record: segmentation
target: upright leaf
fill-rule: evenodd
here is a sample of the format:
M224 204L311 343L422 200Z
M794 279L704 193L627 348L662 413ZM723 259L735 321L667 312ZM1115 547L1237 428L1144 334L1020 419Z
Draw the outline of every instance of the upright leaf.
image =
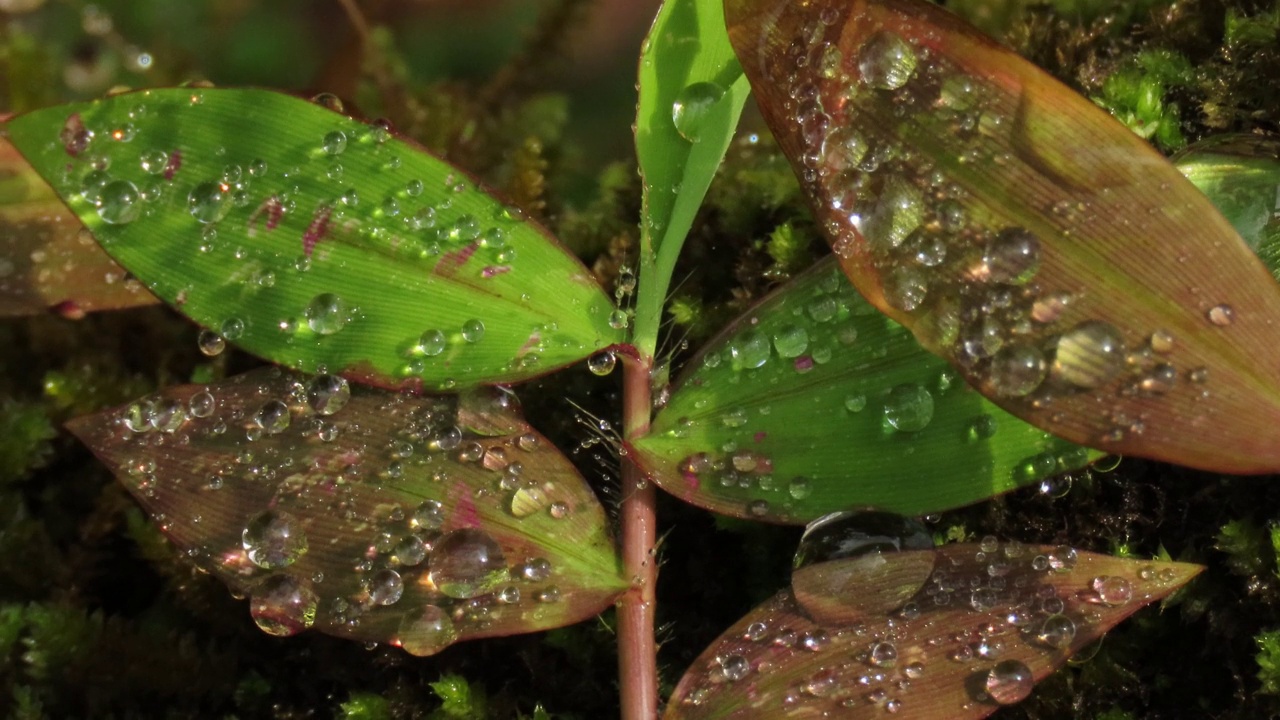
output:
M63 204L7 140L0 139L0 316L35 314L52 308L74 318L90 311L123 308L157 303L157 299L134 280L83 232L82 224Z
M794 3L784 0L726 0L730 36L767 120L790 159L847 274L872 303L913 330L924 346L950 360L984 394L1014 414L1070 440L1120 452L1229 472L1251 473L1280 470L1280 371L1268 359L1280 341L1280 288L1227 223L1171 164L1096 106L930 2L911 0Z
M637 328L653 329L637 342L643 347L654 340L674 263L700 205L731 140L749 89L724 29L723 9L720 0L665 0L642 49L639 75L636 132L637 155L644 182L644 202L642 222L641 295L637 304Z
M816 573L805 578L808 595L786 590L762 604L719 637L694 663L674 691L666 716L669 720L776 717L799 718L882 718L888 716L935 720L973 720L1025 699L1038 682L1066 663L1068 658L1141 607L1167 596L1203 569L1186 563L1128 560L1075 551L1067 547L1035 546L991 540L978 544L947 545L933 550L905 550L872 555L882 561L866 567L858 556L816 564ZM867 568L878 579L914 580L914 590L889 608L877 606L883 597L863 592ZM813 614L814 602L821 612L842 606L846 614Z
M331 374L309 378L271 369L258 370L215 385L175 387L122 408L75 420L69 427L109 466L185 555L250 599L250 610L260 628L273 635L289 635L312 627L341 637L396 644L417 655L431 655L457 640L529 632L579 621L599 613L624 589L602 507L569 461L522 420L512 395L492 389L461 396L412 396L358 388Z
M8 121L10 138L106 249L166 302L247 349L279 363L310 371L325 369L386 387L451 388L522 380L576 360L621 340L621 332L609 324L613 306L586 269L542 230L483 191L467 176L379 125L361 123L317 104L274 92L193 88L143 91L32 112Z
M830 257L737 318L694 359L654 421L649 435L631 441L634 457L661 487L684 500L725 514L777 522L805 523L827 513L854 507L877 507L909 515L920 515L965 505L1088 463L1091 453L1014 418L967 386L943 360L924 351L907 330L878 312L855 291Z

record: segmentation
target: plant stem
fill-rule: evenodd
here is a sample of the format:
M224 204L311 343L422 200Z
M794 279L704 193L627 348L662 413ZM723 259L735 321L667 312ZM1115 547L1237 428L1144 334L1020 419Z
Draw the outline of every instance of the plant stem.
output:
M658 701L655 629L656 541L655 489L638 466L623 456L622 469L621 535L623 571L633 585L617 602L619 677L621 692L621 715L624 720L656 720L658 709ZM639 358L623 357L623 433L628 440L644 434L649 428L651 408L650 376L653 358L642 351Z

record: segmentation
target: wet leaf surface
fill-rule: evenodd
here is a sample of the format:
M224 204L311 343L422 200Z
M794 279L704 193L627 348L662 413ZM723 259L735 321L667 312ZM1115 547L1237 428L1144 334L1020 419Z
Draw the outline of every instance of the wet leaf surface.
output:
M905 328L876 311L850 284L830 257L740 316L694 358L645 437L634 440L632 454L663 489L687 501L720 513L760 520L802 524L828 513L852 507L875 507L911 515L927 514L967 504L1085 465L1098 454L1058 439L1013 417L971 389L945 361L925 351Z
M125 407L76 420L69 426L116 474L176 546L191 560L248 598L256 624L272 635L290 635L310 627L339 637L396 644L417 655L431 655L455 641L536 631L580 621L600 613L623 588L602 507L570 462L522 420L513 395L495 389L460 396L411 396L353 387L332 374L309 377L272 369L258 370L214 385L174 387Z
M621 331L610 326L612 304L582 264L537 227L481 189L469 177L378 125L355 121L316 103L269 91L193 88L143 91L32 112L8 121L11 139L109 252L154 292L193 319L248 350L306 372L324 369L377 385L445 389L521 380L572 362L621 340Z
M959 720L981 718L1027 697L1034 685L1130 614L1178 589L1203 569L1196 565L1115 558L1051 546L1034 546L985 538L982 543L949 545L932 550L890 549L821 562L797 571L792 588L763 603L723 634L695 662L675 690L666 714L667 719L788 717L903 718ZM914 590L886 608L885 580L894 579ZM821 614L841 606L844 613Z
M86 312L153 304L159 301L135 281L86 234L82 233L82 224L63 204L7 140L0 139L0 317L43 313L51 308L69 317L78 317Z
M1271 431L1280 419L1280 377L1271 353L1280 340L1280 288L1220 214L1166 159L1091 103L933 4L912 0L800 3L777 0L727 0L729 34L766 118L795 169L846 272L871 303L909 327L927 348L949 359L984 394L1014 414L1066 438L1111 451L1226 472L1257 473L1280 469L1280 445Z
M665 0L641 52L636 130L636 146L644 187L642 267L652 262L659 266L650 281L661 279L665 285L680 249L734 133L743 106L750 91L725 33L721 0ZM655 287L636 314L660 313L665 290ZM654 315L646 321L656 327L660 317Z

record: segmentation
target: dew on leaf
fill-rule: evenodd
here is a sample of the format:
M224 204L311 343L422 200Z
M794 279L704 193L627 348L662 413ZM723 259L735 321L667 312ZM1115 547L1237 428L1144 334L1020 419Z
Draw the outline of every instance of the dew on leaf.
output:
M884 406L884 417L889 426L901 432L916 432L926 428L932 419L934 411L934 400L932 395L925 387L912 383L905 383L894 387L886 398Z
M429 561L430 579L442 593L450 597L466 599L488 592L499 582L505 578L507 571L501 546L488 534L474 527L450 531L440 537L434 547Z
M886 31L881 31L872 36L862 47L858 54L858 66L862 81L871 87L888 90L895 90L905 85L913 76L917 63L916 54L909 44L897 35Z
M304 310L304 315L311 330L320 335L331 335L338 332L344 328L348 321L350 312L345 302L338 295L331 293L323 293L314 297Z
M880 641L872 644L868 650L867 658L867 662L871 665L878 668L891 668L895 666L897 661L898 655L897 647L893 642L887 641Z
M714 107L725 94L724 88L712 82L695 82L682 89L677 95L672 108L672 119L677 132L686 140L693 142L699 141Z
M337 413L347 404L351 396L351 390L347 381L339 376L328 374L322 374L313 378L308 382L306 390L308 404L318 415L327 416Z
M802 326L788 324L779 328L773 335L773 344L781 358L796 358L803 354L809 345L809 337L807 332Z
M141 213L142 207L138 190L131 182L124 180L115 180L108 183L101 188L95 203L97 213L104 223L115 225L129 223L136 219Z
M325 134L322 143L322 147L324 152L329 155L338 155L344 152L348 141L345 132L335 130Z
M213 357L220 354L224 351L226 344L224 338L212 331L207 329L201 331L198 337L198 346L202 354L209 357Z
M997 396L1010 398L1024 397L1039 387L1044 380L1048 370L1044 355L1035 347L1023 344L1017 344L1003 349L992 358L986 381L990 388Z
M426 557L428 547L425 541L417 535L410 534L402 538L393 551L392 560L402 566L411 567L420 564Z
M426 605L421 608L409 612L404 615L398 629L396 642L407 652L416 656L429 656L439 652L457 640L458 634L452 620L446 611L436 605Z
M1024 662L1017 660L1006 660L998 663L987 672L983 688L991 701L999 705L1010 705L1018 703L1028 697L1034 686L1034 677L1031 670Z
M1234 320L1234 309L1229 304L1218 304L1209 309L1206 315L1209 322L1218 327L1225 327L1231 325Z
M591 356L588 360L588 368L591 373L598 376L606 376L613 372L616 365L616 357L614 353L610 351L603 351Z
M266 633L276 636L291 636L309 628L315 623L318 599L309 582L289 575L280 574L269 577L250 596L250 613L257 626Z
M463 323L461 330L463 339L469 343L478 343L483 339L485 332L485 327L482 321L474 318Z
M231 209L233 204L229 186L223 183L205 182L196 186L188 195L188 211L200 223L207 224L216 222L224 218Z
M287 405L279 400L270 400L263 405L254 416L254 423L266 433L274 435L282 432L289 427L291 419L290 411Z
M1120 332L1112 325L1098 321L1087 321L1072 328L1058 339L1050 371L1051 377L1077 387L1090 389L1099 387L1114 378L1124 366L1126 349Z
M295 517L282 511L270 510L261 513L250 520L242 532L242 546L248 558L254 565L268 570L286 567L297 561L308 549L308 542L300 523Z
M731 340L729 344L729 351L734 367L738 369L752 369L759 368L766 364L771 354L770 342L768 337L756 330L747 330Z
M170 399L157 400L151 407L147 419L148 423L153 429L166 433L176 432L183 424L186 419L186 410L180 402Z
M204 418L210 416L213 412L216 406L216 402L214 396L205 389L193 395L188 402L188 411L193 418Z
M377 605L387 606L392 605L399 601L403 594L404 586L401 576L397 571L390 569L384 569L379 571L370 578L368 589L370 601Z
M444 522L443 506L440 502L433 500L426 500L418 506L410 517L410 526L414 528L429 531L436 531L440 530Z
M521 564L517 569L517 575L522 579L529 582L543 582L550 578L552 570L551 562L543 558L533 558Z
M1095 595L1098 602L1111 606L1117 606L1127 604L1133 597L1132 583L1125 578L1118 576L1101 576L1093 579L1090 586Z
M719 660L720 669L723 676L727 681L734 682L744 679L749 675L751 668L750 662L741 655L734 654L721 657Z
M445 351L447 344L447 337L441 330L426 330L420 337L416 346L417 351L426 356L431 357L437 356Z
M982 257L982 279L997 283L1021 285L1030 281L1038 269L1040 262L1040 243L1033 234L1021 228L1011 228L1001 232L987 244Z

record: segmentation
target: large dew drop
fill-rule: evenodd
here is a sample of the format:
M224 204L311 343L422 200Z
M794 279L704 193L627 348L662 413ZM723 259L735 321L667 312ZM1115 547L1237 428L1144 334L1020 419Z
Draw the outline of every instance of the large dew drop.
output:
M916 432L926 428L932 419L934 411L934 400L928 389L913 383L906 383L894 387L887 396L884 407L884 417L888 425L901 432Z
M268 510L256 516L248 522L242 533L242 545L250 561L259 567L266 569L277 569L291 565L307 551L308 543L299 521L289 513L273 510Z
M1080 388L1093 389L1105 384L1118 374L1125 365L1125 346L1120 332L1110 324L1098 321L1087 321L1074 327L1059 338L1050 371L1053 378Z
M407 652L416 656L426 656L436 654L457 640L458 634L452 621L446 611L434 605L426 605L420 609L406 613L401 621L398 631L397 642Z
M486 593L505 580L508 574L503 550L490 535L480 530L468 528L451 531L442 536L436 543L431 555L429 567L429 578L443 594L454 598L465 599Z
M984 686L986 693L993 702L1000 705L1011 705L1019 702L1028 697L1034 686L1034 677L1030 668L1020 660L1005 660L995 665L986 675Z
M770 356L771 350L769 338L759 331L749 330L740 334L729 343L729 352L734 369L752 369L761 367L766 364Z
M233 204L230 191L231 187L224 183L205 182L196 186L188 195L188 210L193 217L200 222L205 224L217 222L226 216Z
M329 335L339 332L348 322L349 309L341 298L332 293L323 293L314 297L304 311L304 315L311 330L320 335Z
M935 560L932 537L921 522L886 512L866 510L837 512L820 518L807 527L796 553L792 578L792 588L799 603L816 621L843 623L860 621L900 607L919 591L932 573Z
M124 180L115 180L108 183L101 188L95 204L97 213L104 223L111 224L126 224L136 219L141 213L141 204L138 190L132 183Z
M348 383L343 377L327 374L315 376L307 385L308 404L318 415L325 416L333 415L345 407L351 396L351 391Z
M916 70L917 58L911 46L900 37L892 33L882 31L870 38L862 47L858 57L858 67L863 83L875 88L893 90L900 88L910 80Z
M318 604L317 597L308 582L288 575L275 575L268 578L250 597L250 613L259 628L270 635L279 636L290 636L310 628L314 623Z
M691 142L696 142L700 139L713 107L724 95L724 89L718 85L708 82L697 82L687 86L678 94L672 108L672 119L677 132L685 139Z

